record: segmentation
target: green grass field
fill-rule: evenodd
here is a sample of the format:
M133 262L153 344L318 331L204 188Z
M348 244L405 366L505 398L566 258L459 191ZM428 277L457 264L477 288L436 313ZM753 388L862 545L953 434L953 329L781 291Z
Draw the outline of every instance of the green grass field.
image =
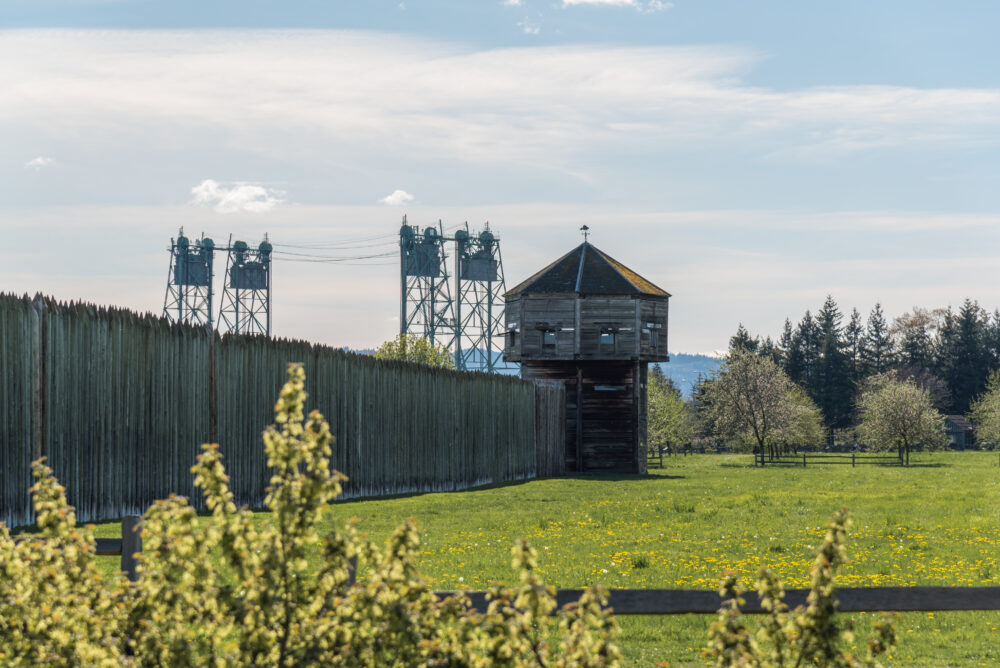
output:
M415 517L422 531L422 571L440 589L464 588L481 589L493 580L515 583L508 550L517 537L526 537L539 551L543 578L557 587L575 587L602 582L606 587L715 589L724 568L751 579L763 564L779 572L787 588L808 586L808 570L830 514L843 505L850 510L854 525L847 545L849 560L837 582L843 586L908 585L982 586L1000 584L1000 470L996 453L942 453L916 456L910 468L819 466L807 468L752 468L749 456L698 456L669 458L648 476L580 477L541 480L464 492L338 503L330 514L331 526L355 517L370 537L382 541L403 518ZM1000 663L1000 613L904 613L898 620L901 644L889 663L904 666L992 666ZM665 659L676 665L698 665L712 615L621 617L621 644L631 665L651 665ZM857 615L859 644L875 615ZM102 524L97 535L118 536L118 524Z

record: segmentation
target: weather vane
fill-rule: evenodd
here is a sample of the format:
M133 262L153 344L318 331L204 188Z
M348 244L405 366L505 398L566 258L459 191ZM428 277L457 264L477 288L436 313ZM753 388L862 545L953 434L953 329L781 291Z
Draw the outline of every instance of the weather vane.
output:
M585 242L587 242L590 228L586 225L583 225L580 229L584 237Z

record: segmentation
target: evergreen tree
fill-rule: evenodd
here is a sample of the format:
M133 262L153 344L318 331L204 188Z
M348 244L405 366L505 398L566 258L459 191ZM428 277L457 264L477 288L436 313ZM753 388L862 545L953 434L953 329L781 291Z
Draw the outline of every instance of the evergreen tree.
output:
M991 319L987 327L986 335L987 341L987 349L989 353L990 360L989 362L991 369L1000 369L1000 310L995 310Z
M667 384L668 379L659 363L654 363L649 366L649 378L650 382L655 380L662 383Z
M876 303L869 315L860 351L861 363L861 375L865 378L884 373L892 367L894 354L892 337L880 304Z
M861 316L857 309L853 308L849 322L844 331L844 352L848 362L849 374L852 385L856 387L862 378L862 365L861 356L864 333L864 327L862 323Z
M916 370L927 370L931 368L933 363L933 347L932 330L937 328L933 315L925 309L915 307L912 313L905 313L894 320L894 328L898 341L898 367Z
M850 376L849 360L845 354L841 326L842 317L838 307L832 296L828 296L822 308L817 315L815 326L819 343L819 354L816 361L815 372L811 379L811 390L810 394L822 412L828 428L842 428L849 424L854 389Z
M770 359L780 366L782 363L783 358L781 350L773 341L769 335L760 344L757 352L760 356L769 358Z
M729 341L729 350L730 354L741 350L752 353L757 353L759 345L759 339L751 336L746 328L740 322L737 332Z
M820 351L820 341L819 330L814 321L809 310L807 310L797 328L796 332L801 350L801 368L798 383L815 399L812 393L815 386L816 369Z
M786 318L784 323L783 330L777 345L782 354L783 358L787 358L787 354L791 347L793 336L793 328L790 319Z
M937 373L947 385L952 397L952 409L963 414L967 411L973 399L985 388L990 365L987 337L988 321L986 315L976 302L966 299L958 313L954 314L949 310L941 327L937 352Z

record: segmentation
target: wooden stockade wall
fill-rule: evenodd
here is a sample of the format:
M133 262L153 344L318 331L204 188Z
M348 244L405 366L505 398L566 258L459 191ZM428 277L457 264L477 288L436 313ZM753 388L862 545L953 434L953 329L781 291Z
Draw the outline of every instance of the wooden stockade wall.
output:
M308 408L321 410L334 433L332 465L350 478L344 487L344 498L413 492L454 490L487 483L524 479L536 476L536 438L542 450L562 447L563 433L550 422L536 421L536 394L553 405L555 389L537 390L529 383L507 376L455 372L390 361L297 341L218 335L203 328L171 324L163 319L124 310L0 295L0 521L12 527L33 522L28 493L31 460L45 455L83 522L143 513L153 500L178 492L200 505L190 470L203 442L219 442L238 503L260 506L268 478L260 432L273 421L274 405L289 362L303 362L307 376Z
M535 381L536 464L536 476L541 477L559 476L566 473L565 461L566 397L565 385L561 382L549 381Z
M34 392L35 384L33 377L36 349L33 342L37 339L38 319L29 301L0 297L0 520L12 524L24 524L32 519L31 507L26 491L31 484L30 467L34 437L33 404L37 399Z

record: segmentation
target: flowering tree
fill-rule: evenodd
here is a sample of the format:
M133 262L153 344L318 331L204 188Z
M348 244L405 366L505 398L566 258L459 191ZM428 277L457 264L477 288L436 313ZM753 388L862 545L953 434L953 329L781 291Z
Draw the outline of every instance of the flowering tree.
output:
M921 446L930 449L943 448L947 443L943 423L943 415L934 408L929 391L910 381L898 381L882 375L872 379L862 393L857 406L861 416L859 433L869 447L878 450L897 450L901 461L908 461L911 448Z
M453 354L443 345L433 343L429 340L416 334L401 334L396 337L385 342L376 350L375 357L382 359L391 359L417 363L437 367L453 369L455 366Z
M971 407L970 416L976 427L977 438L980 442L996 444L1000 442L1000 371L992 371L989 376L986 388L983 393L976 398Z
M813 402L796 386L773 360L741 349L735 349L713 377L704 384L703 400L708 420L715 432L721 435L755 445L761 453L768 453L773 459L779 449L791 444L807 442L817 435L821 418Z

